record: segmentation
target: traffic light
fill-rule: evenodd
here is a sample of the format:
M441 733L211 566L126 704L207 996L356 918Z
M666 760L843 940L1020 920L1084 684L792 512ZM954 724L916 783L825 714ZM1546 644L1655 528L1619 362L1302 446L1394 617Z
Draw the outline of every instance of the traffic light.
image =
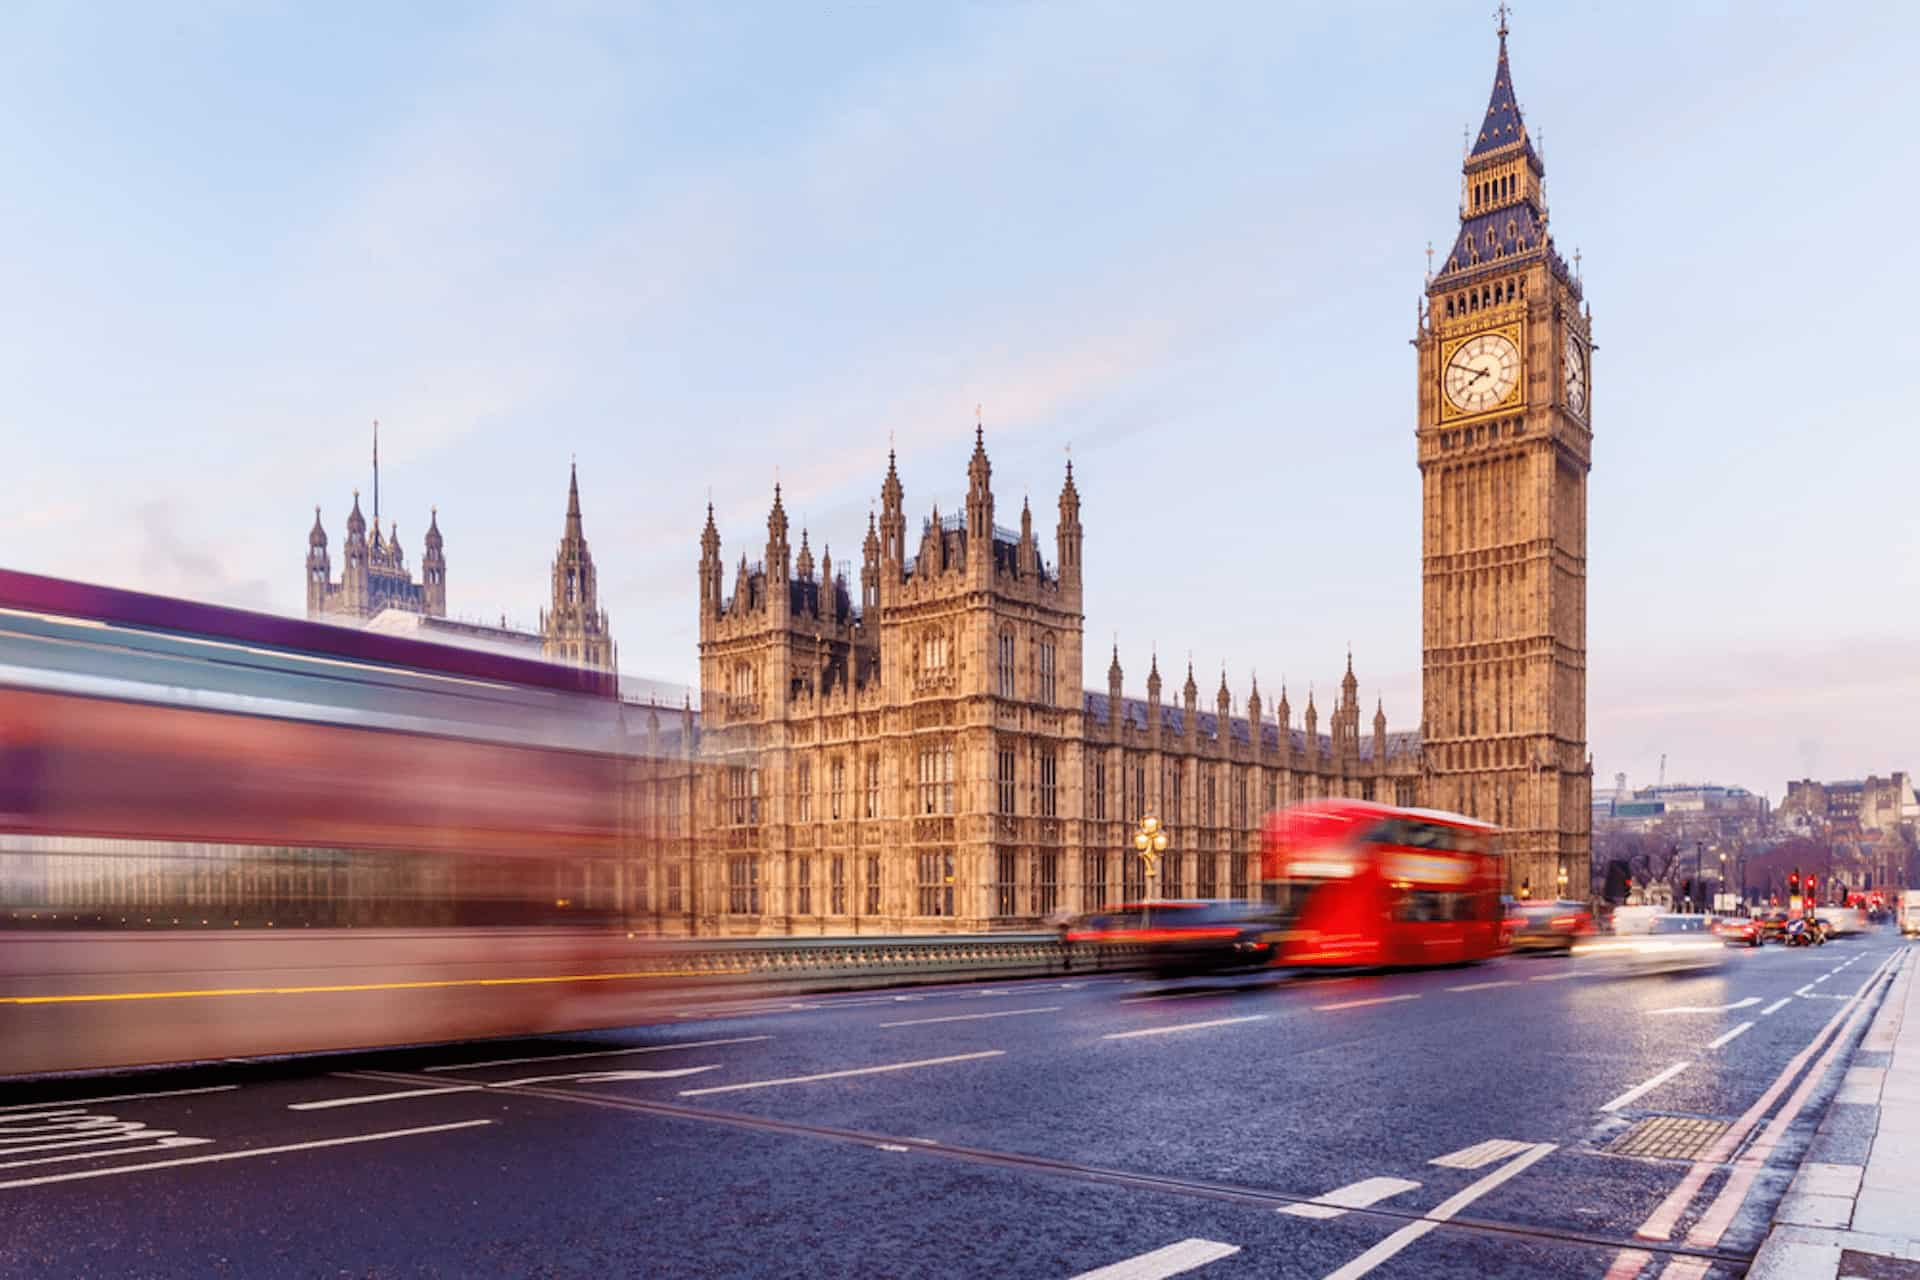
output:
M1799 873L1796 869L1790 873L1788 881L1790 895L1798 895L1799 891Z
M1806 897L1810 900L1817 901L1816 886L1816 879L1811 873L1807 876L1806 883Z

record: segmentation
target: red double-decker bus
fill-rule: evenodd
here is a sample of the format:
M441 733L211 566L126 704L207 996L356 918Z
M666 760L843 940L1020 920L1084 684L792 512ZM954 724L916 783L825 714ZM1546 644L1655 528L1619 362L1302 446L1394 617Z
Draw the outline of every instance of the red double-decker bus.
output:
M1493 844L1498 828L1461 815L1350 800L1327 800L1300 805L1271 815L1264 826L1261 868L1262 895L1285 917L1272 963L1285 966L1424 966L1478 962L1503 950L1503 863Z

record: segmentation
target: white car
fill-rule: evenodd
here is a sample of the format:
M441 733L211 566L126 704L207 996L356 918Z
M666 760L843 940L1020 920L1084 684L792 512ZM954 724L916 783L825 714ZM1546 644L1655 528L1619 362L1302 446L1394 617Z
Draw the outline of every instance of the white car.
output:
M1727 962L1727 947L1711 928L1710 918L1701 914L1680 914L1640 908L1623 908L1615 912L1615 934L1580 941L1571 949L1574 959L1604 970L1632 974L1718 968ZM1623 911L1635 912L1624 921L1620 918Z
M1862 908L1832 907L1818 911L1818 916L1829 924L1829 937L1842 937L1862 934L1869 928L1866 913Z

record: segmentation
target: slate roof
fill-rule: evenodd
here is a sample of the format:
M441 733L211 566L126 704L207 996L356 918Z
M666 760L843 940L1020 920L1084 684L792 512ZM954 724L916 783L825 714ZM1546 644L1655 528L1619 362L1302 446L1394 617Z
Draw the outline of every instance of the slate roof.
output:
M1500 38L1500 46L1494 81L1486 113L1479 133L1470 151L1470 157L1476 157L1521 142L1531 152L1513 88L1506 46L1504 30Z

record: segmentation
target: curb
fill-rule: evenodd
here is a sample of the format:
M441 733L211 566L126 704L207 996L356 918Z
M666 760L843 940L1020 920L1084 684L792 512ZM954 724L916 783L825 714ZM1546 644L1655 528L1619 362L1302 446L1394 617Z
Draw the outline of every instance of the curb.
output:
M1915 982L1919 949L1908 949L1896 964L1891 986L1860 1044L1848 1060L1846 1072L1787 1191L1775 1211L1773 1225L1747 1273L1750 1280L1824 1280L1860 1274L1885 1274L1882 1264L1920 1263L1920 982Z

